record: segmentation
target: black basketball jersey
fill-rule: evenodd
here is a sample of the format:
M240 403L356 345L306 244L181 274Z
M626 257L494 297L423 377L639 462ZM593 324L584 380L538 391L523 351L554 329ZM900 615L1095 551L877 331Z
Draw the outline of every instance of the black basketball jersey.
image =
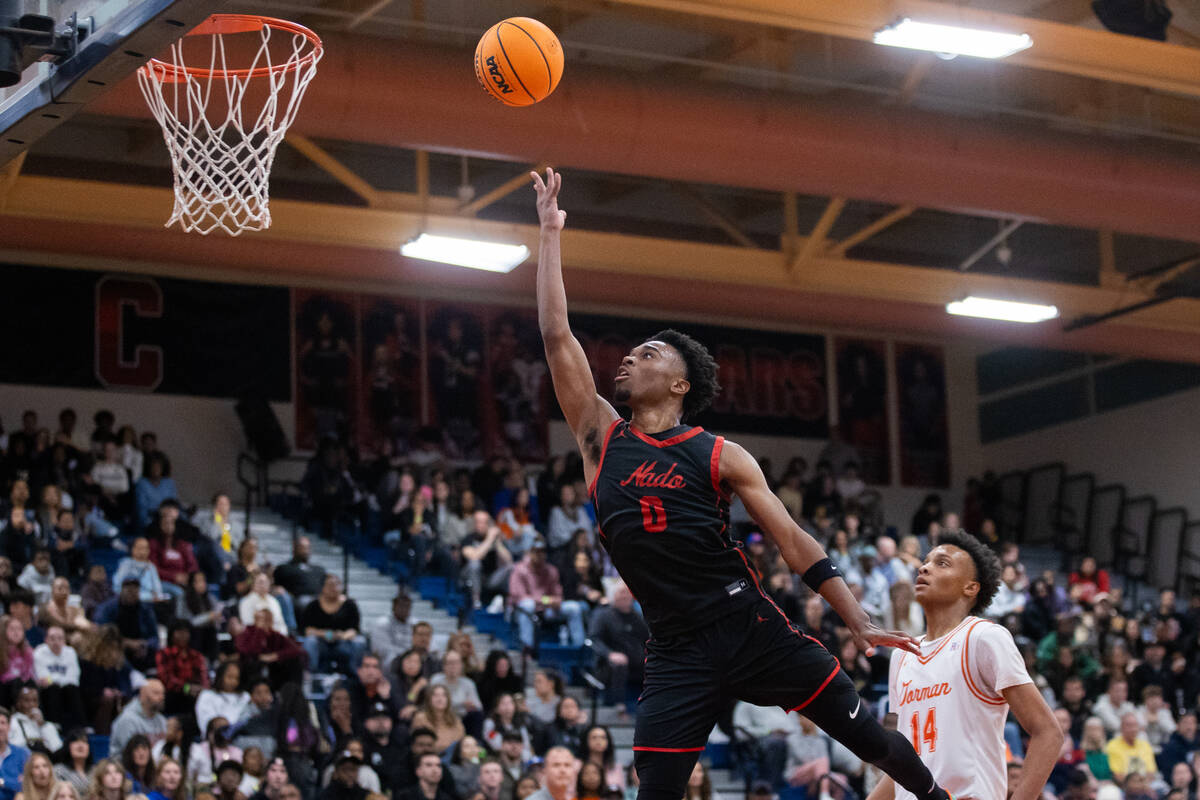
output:
M663 637L693 629L762 598L756 574L729 535L729 499L719 485L719 459L724 440L697 427L681 426L652 436L637 430L622 418L610 425L591 488L602 542L616 568L642 607L651 634Z

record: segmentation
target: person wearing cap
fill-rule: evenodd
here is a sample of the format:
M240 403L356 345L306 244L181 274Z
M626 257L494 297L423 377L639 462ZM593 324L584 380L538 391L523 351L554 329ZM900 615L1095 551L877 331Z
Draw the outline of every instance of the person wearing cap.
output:
M146 671L155 667L155 652L159 647L158 628L155 615L150 605L140 598L141 585L137 578L129 577L121 582L118 596L102 604L96 611L95 620L98 625L115 624L120 632L126 657L135 669Z
M541 536L536 536L524 558L514 567L509 578L509 603L517 612L519 637L523 646L532 649L535 644L535 621L564 620L568 628L570 643L575 646L581 646L585 638L582 604L578 601L563 599L562 587L557 569L547 561L547 544Z
M351 751L347 749L339 752L334 760L332 777L329 783L320 793L320 800L366 800L370 793L357 782L359 769L364 762Z
M397 787L402 786L407 772L405 765L409 752L394 738L395 716L384 702L375 702L367 708L364 724L365 736L363 740L364 761L376 772L383 786Z

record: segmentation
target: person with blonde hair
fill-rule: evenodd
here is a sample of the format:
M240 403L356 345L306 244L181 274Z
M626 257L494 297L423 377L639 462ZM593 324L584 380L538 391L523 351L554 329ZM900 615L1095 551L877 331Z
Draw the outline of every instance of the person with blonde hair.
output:
M23 771L21 784L22 790L16 794L15 800L50 800L50 795L55 783L52 764L49 756L39 751L34 751L27 760Z
M153 782L152 790L147 794L148 800L187 800L188 796L185 783L183 766L175 759L168 756L160 759L155 766Z
M56 781L51 788L47 800L82 800L77 788L73 783L62 781Z
M132 788L131 782L126 776L124 770L118 759L112 758L106 758L97 763L92 772L91 786L86 800L125 800Z

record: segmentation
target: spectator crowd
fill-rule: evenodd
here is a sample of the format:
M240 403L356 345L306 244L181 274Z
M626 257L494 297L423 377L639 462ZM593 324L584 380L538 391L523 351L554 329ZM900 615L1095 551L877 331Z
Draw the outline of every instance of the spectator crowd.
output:
M406 800L502 800L634 797L637 773L619 759L610 730L589 717L553 670L529 670L502 649L480 656L464 632L440 644L402 587L385 617L365 620L337 577L311 562L311 540L300 535L289 562L270 565L232 523L229 496L219 493L196 509L183 502L157 439L98 411L88 434L66 408L53 434L27 411L18 430L0 436L4 496L0 550L0 800L55 800L61 795L109 800L140 794L156 800L364 800L388 794ZM1045 796L1067 800L1195 800L1200 767L1196 707L1200 684L1200 601L1179 602L1168 588L1146 607L1134 607L1094 559L1084 556L1068 573L1027 571L1018 544L997 536L995 478L971 481L957 511L931 494L902 529L886 515L843 445L824 454L813 469L796 457L778 477L765 461L763 469L790 516L822 542L864 607L881 626L921 636L925 625L913 591L914 573L943 530L963 528L997 549L1004 567L1000 591L986 614L1009 629L1067 737ZM420 576L442 576L462 593L468 608L502 612L511 620L519 649L534 655L549 642L588 648L610 705L627 718L640 684L645 621L600 544L579 457L558 455L536 470L501 456L474 467L446 464L432 435L411 451L386 443L370 458L334 439L322 440L301 481L305 529L331 539L351 528L401 565L410 585ZM730 739L737 767L761 796L793 787L816 798L864 796L878 776L801 716L731 703L712 740ZM887 654L862 654L824 601L804 587L735 499L730 515L732 532L783 611L833 652L868 702L886 698ZM1005 732L1011 771L1020 770L1025 744L1015 722ZM713 800L712 782L701 764L687 790L692 800ZM108 736L109 756L93 759L95 736Z

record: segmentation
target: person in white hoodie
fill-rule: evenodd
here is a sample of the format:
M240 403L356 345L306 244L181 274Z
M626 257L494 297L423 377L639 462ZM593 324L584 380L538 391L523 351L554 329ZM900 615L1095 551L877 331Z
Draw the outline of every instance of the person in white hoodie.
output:
M46 718L66 729L84 725L86 721L80 688L80 678L81 670L76 651L66 643L65 631L61 626L51 625L46 630L45 641L34 649L34 676L41 692L42 704Z
M25 566L17 580L18 585L34 594L38 606L42 605L49 601L51 597L53 583L56 577L51 563L51 555L48 549L40 547L34 553L32 561Z
M61 749L62 741L57 726L45 719L38 705L39 700L37 688L27 685L17 694L16 709L11 718L9 740L11 744L33 749L37 745L43 746L48 752L53 753Z

